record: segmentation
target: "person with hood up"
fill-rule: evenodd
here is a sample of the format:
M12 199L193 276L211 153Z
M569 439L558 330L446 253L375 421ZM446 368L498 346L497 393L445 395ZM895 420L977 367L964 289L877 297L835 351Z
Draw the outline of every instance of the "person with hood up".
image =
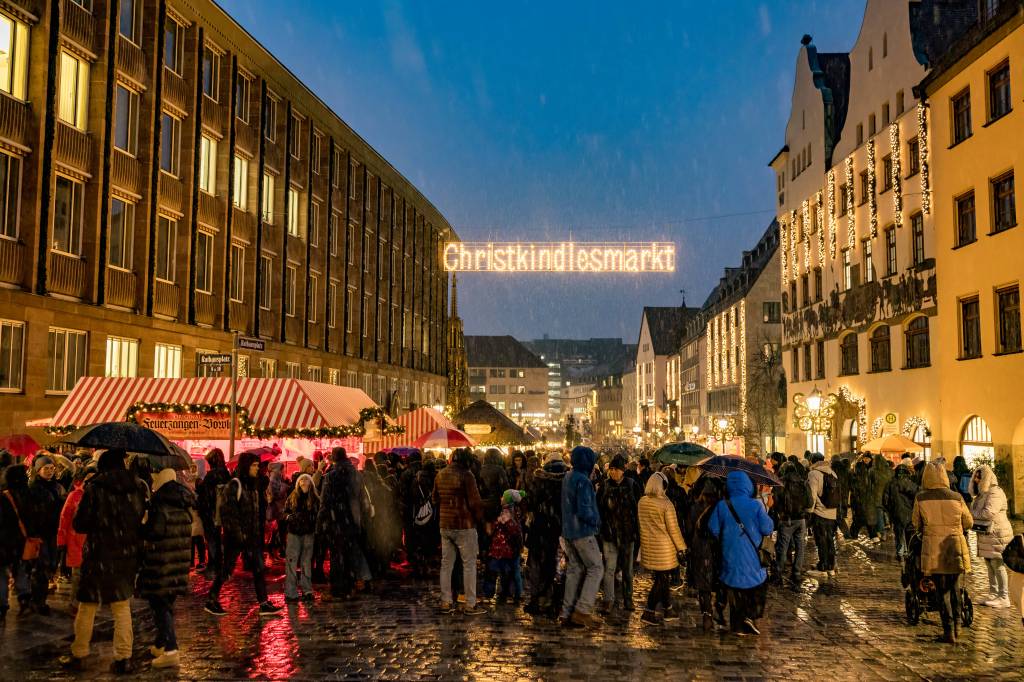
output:
M837 478L838 486L839 505L836 509L836 523L839 534L836 539L841 543L846 538L853 538L850 534L850 526L848 520L848 514L850 507L851 473L849 460L835 454L831 460L831 469Z
M621 571L622 606L626 612L634 611L633 596L633 568L636 544L639 540L638 504L643 496L634 480L625 476L626 462L624 457L616 454L608 464L608 478L600 488L597 499L601 523L600 536L605 564L602 588L603 594L602 613L608 614L615 605L615 577L617 572Z
M778 474L784 485L772 489L774 502L772 509L777 516L778 541L776 547L775 582L782 584L789 552L790 544L794 546L794 557L791 573L793 585L798 586L802 581L803 565L806 542L808 516L814 509L815 501L808 481L805 477L800 465L788 461L781 465Z
M959 635L961 604L960 590L963 574L970 571L970 555L965 533L973 524L973 517L960 494L950 489L948 477L942 460L927 463L922 474L922 489L916 497L912 513L912 522L916 530L922 534L920 569L925 576L930 577L939 600L943 634L938 640L947 643L955 643Z
M906 530L910 527L914 501L919 490L919 486L913 481L913 473L907 464L901 463L895 470L894 476L887 485L883 497L883 508L892 522L897 557L902 560L907 552L907 545Z
M832 580L836 575L836 538L837 520L841 511L841 500L838 506L832 507L827 490L830 489L842 499L843 489L840 479L821 453L812 453L811 458L811 468L808 474L808 485L811 491L813 502L810 519L812 531L818 556L816 569L807 573L817 578L826 577Z
M702 626L705 631L712 631L715 621L724 625L724 613L725 598L719 578L721 555L719 542L709 529L709 520L721 497L721 479L708 475L702 475L693 482L690 492L693 501L684 529L684 538L687 548L687 583L696 590L702 615ZM688 471L701 471L696 467L689 467ZM714 615L711 607L714 598Z
M339 599L349 598L355 595L357 581L362 574L360 545L362 533L363 509L363 492L360 477L343 447L335 447L331 453L331 467L325 475L318 519L318 526L322 531L330 551L330 580L332 596Z
M147 489L126 467L126 452L112 448L102 453L98 462L97 473L85 486L83 496L73 520L73 531L86 535L77 597L79 605L74 624L74 638L69 656L60 657L61 666L71 670L81 670L89 654L95 616L100 604L109 604L114 620L112 673L121 674L133 672L132 655L133 636L130 600L134 591L138 564L138 550L141 544L143 519L146 512Z
M390 478L385 462L380 463L368 459L364 466L363 476L365 484L365 492L369 499L372 511L367 521L366 544L372 570L377 575L384 575L390 568L392 556L401 543L402 525L393 489L385 482Z
M495 519L501 510L501 497L505 490L509 489L509 481L507 473L503 465L500 451L495 448L488 448L485 453L483 463L480 470L480 493L484 511L484 520L489 523Z
M558 564L559 539L562 532L562 517L561 494L563 480L569 470L558 451L547 455L543 467L534 472L525 502L533 517L527 535L527 546L528 550L527 571L530 587L530 600L524 611L532 615L539 615L546 612L552 617L556 616L559 605L556 599L555 583Z
M231 480L231 473L227 468L222 450L214 447L204 457L207 464L207 473L197 485L197 510L203 527L207 552L206 577L215 577L223 560L223 540L221 527L215 523L217 491Z
M223 560L217 568L217 572L203 609L214 616L223 616L227 613L219 601L220 592L225 582L231 577L240 556L247 556L259 605L259 615L274 615L282 609L269 601L266 587L260 507L259 472L260 456L253 452L243 452L238 458L234 477L217 490L220 522L223 532Z
M407 555L414 577L424 578L428 576L431 563L436 559L437 549L440 544L439 512L434 506L431 498L436 476L436 465L432 459L417 467L412 489L413 500L403 502L403 507L415 510L412 525L406 527L405 538Z
M871 469L870 483L871 501L875 508L875 526L876 536L880 542L887 540L886 527L887 520L882 501L886 487L894 474L892 462L885 456L877 453L873 458L873 463Z
M58 566L57 533L66 492L57 479L57 468L53 458L48 454L36 454L32 462L29 486L32 502L33 513L36 518L36 528L42 541L38 558L30 562L31 570L31 598L33 610L45 615L50 612L47 601L51 581L55 574Z
M25 465L11 464L4 468L3 493L0 497L0 623L4 622L9 606L9 580L13 577L18 598L21 605L20 613L26 614L31 611L31 605L28 569L28 563L22 560L26 537L33 537L35 519L31 512L27 473Z
M672 604L670 586L673 572L679 567L678 555L686 549L679 527L676 510L672 503L666 496L668 481L665 474L656 471L648 480L644 495L638 503L638 518L642 565L653 573L653 583L640 621L657 626L664 621L678 620L679 612ZM657 614L658 607L663 607L663 617Z
M286 544L286 561L285 600L289 603L296 603L300 600L298 592L299 582L296 575L301 574L302 601L313 601L312 570L313 543L320 500L311 475L303 472L297 479L293 490L286 500L283 519L287 535Z
M977 532L977 555L985 560L989 582L990 598L982 603L986 606L996 608L1009 608L1011 605L1008 588L1008 574L1002 558L1003 551L1015 535L1009 520L1007 498L990 466L983 464L977 467L973 473L968 493L972 497L971 510Z
M726 478L726 498L718 503L709 520L709 530L722 544L721 581L726 589L730 615L730 630L739 635L760 634L755 622L763 615L766 596L767 572L761 564L758 549L764 537L773 533L774 526L763 504L754 497L755 488L749 476L744 471L731 471Z
M951 488L962 495L968 507L971 507L973 494L971 489L971 485L974 480L971 470L964 456L959 455L954 458L952 472L950 475L950 482Z
M66 498L61 514L57 537L57 545L65 550L65 564L72 571L71 596L71 609L76 611L78 603L75 597L80 579L80 570L85 539L85 535L75 532L73 525L73 520L84 493L84 485L96 472L96 467L92 465L78 469L73 479L71 491Z
M577 445L571 452L572 471L563 479L561 496L562 514L562 534L567 562L565 586L560 621L563 625L582 627L593 627L599 623L592 614L603 573L603 562L596 536L601 524L594 487L590 479L597 456L591 448Z
M476 605L476 562L479 549L476 526L483 514L482 503L474 475L470 471L472 455L467 448L459 448L452 453L450 465L441 470L436 476L432 496L433 507L439 511L442 556L440 574L441 610L446 613L453 612L452 574L457 554L461 557L465 598L463 613L467 615L479 615L486 612Z
M498 598L502 604L511 596L516 605L520 602L522 591L520 567L524 536L519 508L526 492L509 489L502 494L502 509L495 521L488 554L488 573L484 581L483 592L485 598L490 599L495 595L497 577L501 579L501 592Z
M268 551L279 556L283 555L285 548L285 532L283 526L284 508L292 487L289 482L284 476L284 466L282 462L272 462L269 468L270 472L268 492L269 500L267 504L267 520L273 528Z
M142 529L143 541L142 561L137 584L139 595L147 600L152 611L156 628L156 638L149 652L155 657L151 664L153 668L178 667L180 660L174 622L174 610L176 598L189 593L189 572L191 561L191 544L192 512L196 503L196 496L187 486L179 482L173 469L163 468L153 476L153 489L148 513Z

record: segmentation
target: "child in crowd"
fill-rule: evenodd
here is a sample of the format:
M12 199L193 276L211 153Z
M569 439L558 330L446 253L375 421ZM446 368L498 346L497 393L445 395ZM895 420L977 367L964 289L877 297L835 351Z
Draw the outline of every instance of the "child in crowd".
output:
M488 554L488 572L484 582L483 591L484 597L489 599L494 596L496 588L495 581L500 575L501 581L501 594L498 601L503 602L511 595L515 604L519 604L522 594L521 557L524 541L519 505L526 492L509 489L504 492L501 498L501 510L495 522Z

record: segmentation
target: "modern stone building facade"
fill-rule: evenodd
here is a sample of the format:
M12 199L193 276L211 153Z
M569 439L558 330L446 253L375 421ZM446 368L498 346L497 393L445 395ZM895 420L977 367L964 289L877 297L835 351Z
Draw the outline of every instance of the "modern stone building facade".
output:
M0 167L4 202L0 254L0 431L23 430L25 420L52 415L80 376L193 376L198 352L230 350L234 333L266 339L266 353L243 352L238 372L253 376L290 376L363 388L375 401L403 406L444 401L446 280L439 258L441 243L457 237L429 201L217 5L209 0L3 0L0 4L0 51L7 55L0 78Z
M548 397L549 367L544 361L511 336L480 336L466 335L465 342L468 365L470 402L485 400L520 425L536 425L548 420Z

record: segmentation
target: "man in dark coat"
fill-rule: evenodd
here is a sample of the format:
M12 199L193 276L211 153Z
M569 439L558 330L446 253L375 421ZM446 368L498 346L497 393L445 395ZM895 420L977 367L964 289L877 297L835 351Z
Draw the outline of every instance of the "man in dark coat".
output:
M872 478L872 456L865 452L855 466L851 475L851 505L853 513L853 520L850 530L850 539L857 539L862 528L866 528L870 540L875 541L877 536L876 525L877 506L873 503Z
M332 466L324 477L321 505L318 517L318 526L330 551L330 573L331 593L336 599L354 596L356 581L362 571L360 546L362 522L362 486L344 448L336 447L331 454Z
M112 672L122 674L134 671L131 662L133 639L130 600L134 590L143 519L146 512L147 492L146 486L127 470L124 451L113 449L103 452L98 463L98 473L85 484L84 493L72 523L75 532L86 535L77 596L79 604L74 626L75 635L70 655L62 657L60 662L66 669L81 670L89 651L95 616L100 604L109 604L114 620Z
M230 577L240 556L248 555L255 590L259 603L259 615L275 615L283 608L270 602L267 594L264 570L262 526L258 472L260 455L250 452L244 452L239 456L234 478L218 490L219 520L222 528L224 544L223 561L217 568L217 574L209 592L204 609L213 615L222 616L227 613L218 601L221 587Z
M601 519L600 537L605 564L602 587L603 599L600 609L602 613L609 613L615 603L615 575L621 569L622 579L621 587L623 609L628 612L633 610L633 568L636 544L639 540L639 528L637 506L642 493L634 480L625 476L626 461L621 455L615 455L608 467L608 478L602 485L597 495L598 508Z
M907 553L906 529L911 525L914 502L919 489L918 485L915 481L911 470L906 464L900 464L896 469L893 477L887 485L883 495L883 507L892 522L897 556L902 560Z
M24 588L24 600L21 607L23 614L31 609L28 576L24 574L22 558L26 536L21 532L22 524L30 535L35 518L31 513L26 468L22 465L11 464L4 469L3 493L0 497L0 623L4 622L9 606L9 580L13 575L20 600Z
M56 465L49 455L37 455L33 460L29 488L31 494L33 514L36 520L36 531L42 540L38 558L31 562L31 600L33 609L42 614L50 613L46 603L50 582L56 571L58 563L57 534L61 512L66 494L64 489L56 479Z
M215 523L215 517L217 493L219 486L226 484L231 478L231 474L226 466L223 452L218 448L213 448L204 456L208 466L207 473L197 486L197 510L202 523L208 554L208 559L206 573L207 577L215 577L218 567L223 561L223 546L220 527Z
M542 468L534 472L525 501L525 506L532 514L533 519L527 534L528 559L527 572L530 585L530 600L524 610L531 615L545 613L552 617L557 616L560 600L556 591L556 579L559 543L561 532L561 496L562 482L569 469L557 451L548 455Z
M484 507L484 520L491 523L498 515L501 509L501 498L505 490L509 489L509 483L507 473L503 465L500 451L495 448L489 448L486 452L479 476L481 497Z
M155 657L152 663L153 668L175 667L180 663L174 624L174 605L177 597L189 593L188 577L191 560L191 511L196 502L196 497L188 488L177 481L174 469L163 469L153 476L153 490L148 515L143 528L143 557L138 579L139 595L147 599L153 613L157 634L151 652Z

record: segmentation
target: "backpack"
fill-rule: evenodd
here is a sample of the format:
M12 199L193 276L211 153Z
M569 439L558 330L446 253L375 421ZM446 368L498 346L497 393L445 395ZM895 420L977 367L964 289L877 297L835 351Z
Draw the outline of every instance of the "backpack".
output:
M221 511L223 506L230 503L228 497L229 493L228 489L233 483L237 483L236 502L240 500L242 491L241 482L236 478L232 478L228 482L218 485L216 491L216 500L214 512L214 523L216 527L222 527L222 515Z
M839 482L837 477L828 473L822 472L822 490L819 499L823 506L827 509L835 509L839 507L841 503L841 492Z
M782 487L781 494L777 499L779 504L779 510L786 518L795 519L804 518L813 505L813 497L808 483L803 480L798 481L789 481Z
M434 514L434 510L430 499L423 492L421 487L417 485L422 503L415 511L414 520L415 525L420 526L426 525L431 522Z

